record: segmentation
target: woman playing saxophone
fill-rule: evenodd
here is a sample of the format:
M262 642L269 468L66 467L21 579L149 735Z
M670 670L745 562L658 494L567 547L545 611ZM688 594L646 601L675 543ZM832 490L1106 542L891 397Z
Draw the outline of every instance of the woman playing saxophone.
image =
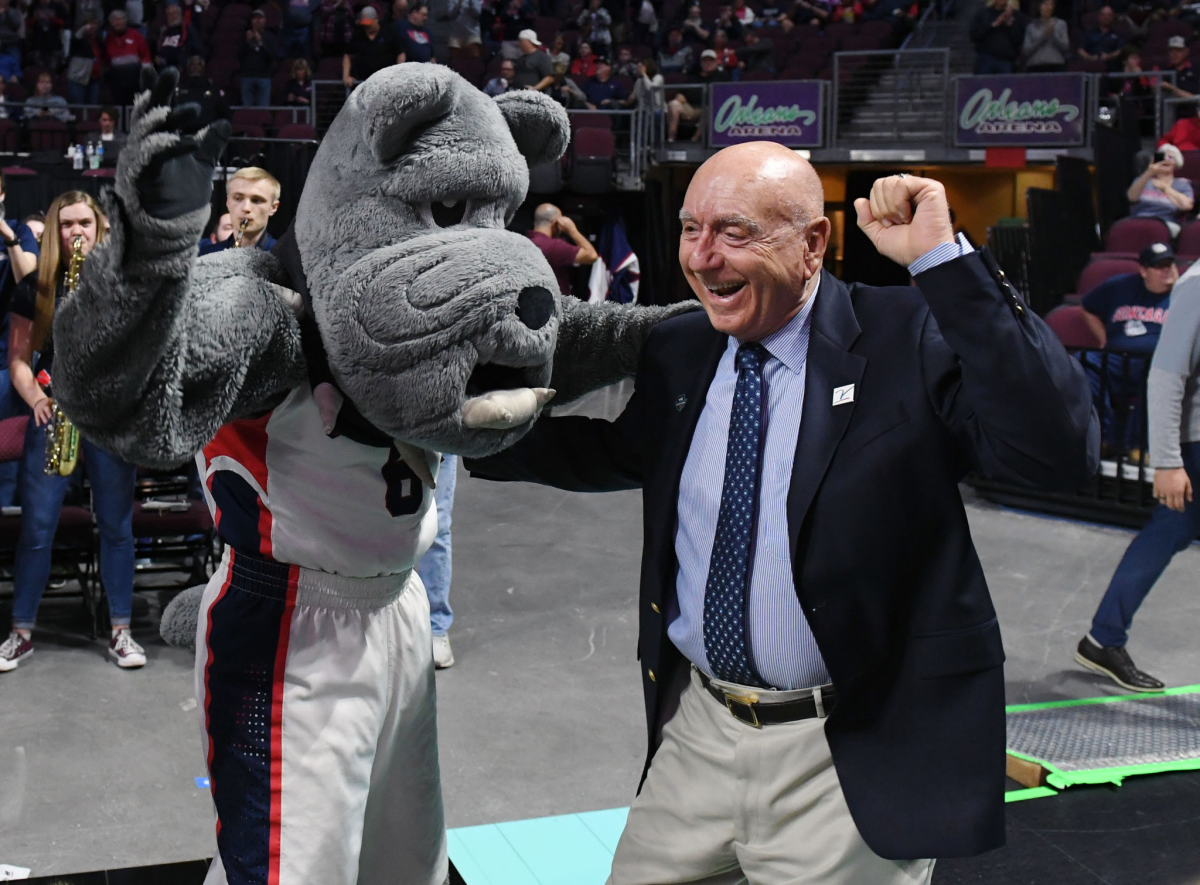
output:
M80 266L92 248L103 241L106 222L98 203L88 194L72 190L55 199L48 211L36 276L26 276L12 302L9 341L9 365L13 387L33 411L26 433L20 483L22 521L14 568L13 628L7 640L0 645L0 672L11 670L33 651L32 633L41 596L50 574L53 541L64 496L74 478L57 469L46 473L46 431L55 416L52 385L53 361L52 323L56 304L70 294ZM101 579L108 599L112 629L109 654L121 668L144 666L145 652L130 636L134 561L132 525L136 468L84 440L78 446L91 488L94 516L100 533Z

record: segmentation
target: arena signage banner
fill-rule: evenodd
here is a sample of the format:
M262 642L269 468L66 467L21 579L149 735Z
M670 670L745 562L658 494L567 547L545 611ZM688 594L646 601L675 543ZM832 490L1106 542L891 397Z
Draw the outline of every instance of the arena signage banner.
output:
M960 146L1000 146L1027 147L1082 146L1086 141L1085 118L1085 75L1076 73L1059 74L1000 75L994 76L963 76L956 80L955 120L956 144Z
M823 137L822 84L818 81L777 81L769 82L716 83L711 85L709 120L709 144L714 147L725 147L749 141L767 140L796 148L821 146Z

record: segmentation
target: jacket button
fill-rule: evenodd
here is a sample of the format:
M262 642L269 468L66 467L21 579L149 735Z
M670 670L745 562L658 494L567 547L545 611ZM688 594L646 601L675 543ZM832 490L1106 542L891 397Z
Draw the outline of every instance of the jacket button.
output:
M651 603L651 608L654 613L659 614L661 613L659 606L655 603Z
M649 670L647 671L649 679L653 682L657 681L656 680L653 670Z

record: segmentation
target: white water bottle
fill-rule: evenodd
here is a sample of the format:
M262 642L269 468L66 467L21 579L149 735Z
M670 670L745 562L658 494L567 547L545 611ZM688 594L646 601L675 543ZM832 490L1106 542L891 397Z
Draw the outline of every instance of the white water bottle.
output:
M89 143L86 149L87 165L89 169L94 170L98 168L99 164L94 145L95 144Z
M73 161L73 169L78 171L83 169L84 163L84 155L82 147L80 145L76 144L74 148Z

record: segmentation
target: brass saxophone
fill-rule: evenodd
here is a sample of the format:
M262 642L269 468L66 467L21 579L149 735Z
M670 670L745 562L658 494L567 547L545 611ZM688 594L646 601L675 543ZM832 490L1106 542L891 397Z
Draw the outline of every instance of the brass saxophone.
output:
M235 247L239 249L242 245L243 236L250 219L247 217L243 217L240 222L238 230L235 237Z
M76 468L79 453L80 441L78 430L62 411L56 401L52 399L52 416L46 428L46 448L44 470L47 475L70 476ZM73 294L78 286L79 274L84 258L82 247L83 241L82 236L76 236L73 242L72 253L66 276L66 287L68 296Z

